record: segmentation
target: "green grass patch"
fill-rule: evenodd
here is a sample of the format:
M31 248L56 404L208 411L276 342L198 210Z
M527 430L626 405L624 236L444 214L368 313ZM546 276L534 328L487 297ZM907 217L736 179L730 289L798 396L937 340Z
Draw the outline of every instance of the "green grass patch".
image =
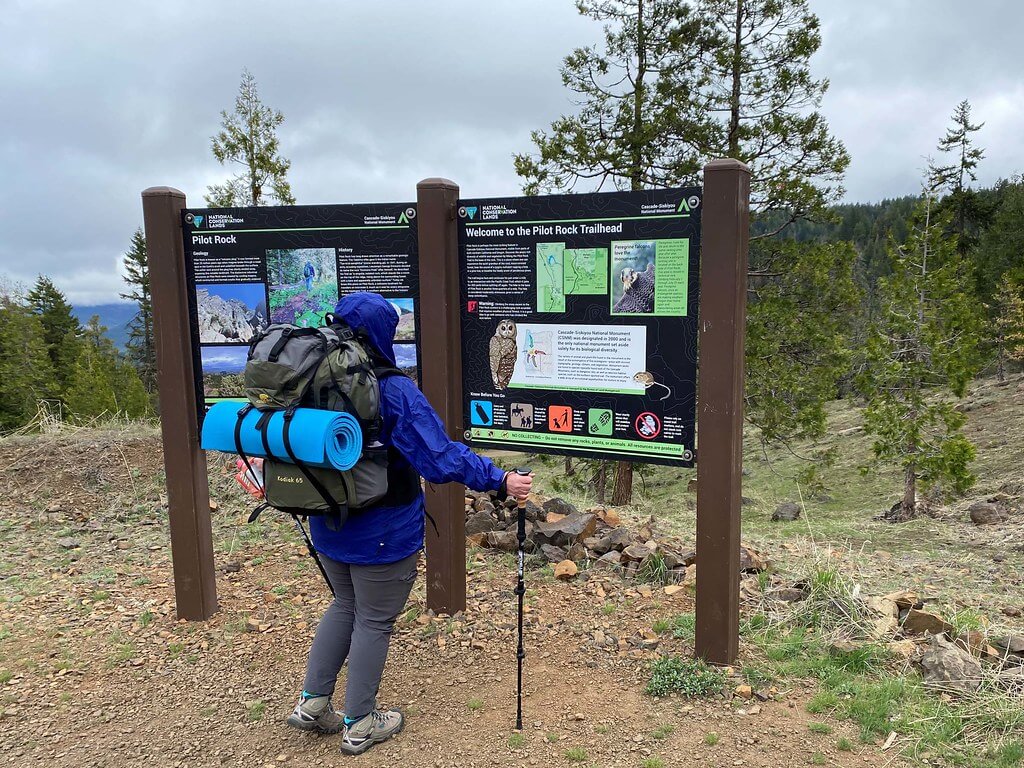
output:
M816 722L812 722L807 725L810 731L817 734L831 734L832 730L831 726L825 723Z
M588 753L583 748L576 747L565 750L564 757L571 762L575 762L579 763L586 762L589 758Z
M560 738L560 734L550 732L545 735L545 740L549 743L553 744L558 742Z
M641 768L665 768L666 764L661 758L655 757L650 757L641 762Z
M663 724L654 731L652 733L652 737L656 740L663 740L667 738L675 731L675 727L670 724Z
M480 711L484 705L482 700L476 698L470 699L467 703L467 707L472 711Z
M658 660L652 666L650 679L645 690L647 694L655 696L666 696L673 692L687 697L699 697L722 692L726 679L723 671L709 665L701 659L686 659L670 656Z
M13 672L9 670L5 669L0 669L0 685L3 685L9 682L13 677Z
M256 700L246 703L246 709L247 717L249 721L254 722L262 720L265 714L267 705L265 701L261 700Z
M718 744L720 740L720 736L715 732L708 732L703 739L704 744L708 746L714 746Z
M613 614L617 608L613 602L607 601L602 606L602 614L606 616Z
M512 749L520 749L524 747L526 743L526 737L521 733L512 733L508 739L508 746Z
M837 741L836 746L837 750L845 752L849 752L853 751L854 745L850 740L845 737L840 737Z

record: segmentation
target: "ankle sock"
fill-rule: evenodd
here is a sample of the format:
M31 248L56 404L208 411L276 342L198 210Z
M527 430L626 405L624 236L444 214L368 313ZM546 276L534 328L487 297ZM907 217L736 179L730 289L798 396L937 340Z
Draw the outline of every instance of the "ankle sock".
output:
M355 723L367 715L363 715L355 717L349 717L347 714L344 718L344 722L345 726L349 726Z

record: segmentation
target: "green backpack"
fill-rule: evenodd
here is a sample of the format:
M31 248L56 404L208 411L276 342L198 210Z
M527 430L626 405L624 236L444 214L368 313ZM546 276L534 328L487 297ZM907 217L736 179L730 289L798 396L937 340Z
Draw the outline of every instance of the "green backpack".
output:
M380 443L380 379L404 373L380 357L366 338L329 314L326 327L305 328L287 324L271 324L251 341L244 373L245 390L249 403L240 411L235 433L236 449L248 466L248 460L241 448L240 431L242 420L253 407L263 414L257 422L265 447L264 478L265 504L257 508L249 518L253 522L267 506L301 517L326 515L328 526L335 529L343 525L350 511L381 503L399 503L409 500L419 489L418 475L414 481L408 468L399 479L390 468L391 450ZM290 418L298 406L348 412L359 421L363 434L363 454L355 466L346 471L305 465L296 459L289 439ZM288 457L272 457L266 432L271 415L284 410L283 441Z

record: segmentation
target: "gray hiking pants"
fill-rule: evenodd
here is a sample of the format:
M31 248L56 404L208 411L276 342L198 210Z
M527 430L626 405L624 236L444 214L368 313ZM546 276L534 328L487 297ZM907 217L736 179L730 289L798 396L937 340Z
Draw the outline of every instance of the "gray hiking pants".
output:
M387 656L394 622L404 607L415 581L419 556L418 552L398 562L380 565L347 565L319 555L335 591L335 597L320 621L309 655L304 686L306 692L324 695L332 695L342 666L348 658L348 671L344 713L351 717L366 715L376 708L376 698Z

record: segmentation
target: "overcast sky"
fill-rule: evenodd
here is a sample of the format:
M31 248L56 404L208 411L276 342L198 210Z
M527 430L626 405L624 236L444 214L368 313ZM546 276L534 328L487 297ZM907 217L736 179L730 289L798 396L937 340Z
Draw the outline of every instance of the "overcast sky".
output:
M577 15L572 0L295 0L291 3L223 0L102 0L0 0L0 274L30 284L38 273L49 274L76 304L114 301L120 288L120 256L141 219L140 191L149 185L175 185L198 207L207 185L226 176L208 151L222 108L231 107L243 65L255 73L265 102L283 111L287 119L280 131L282 153L292 160L291 183L300 204L409 200L422 177L440 175L455 179L468 196L508 195L519 191L510 156L530 146L528 133L573 108L558 72L561 58L573 48L598 39L598 25ZM987 150L979 178L984 184L1024 171L1024 84L1020 64L1024 5L1014 0L810 0L823 22L823 46L812 62L814 74L832 80L822 109L853 158L845 184L851 201L869 201L916 192L922 169L958 100L970 98L976 119L986 122L978 140Z

